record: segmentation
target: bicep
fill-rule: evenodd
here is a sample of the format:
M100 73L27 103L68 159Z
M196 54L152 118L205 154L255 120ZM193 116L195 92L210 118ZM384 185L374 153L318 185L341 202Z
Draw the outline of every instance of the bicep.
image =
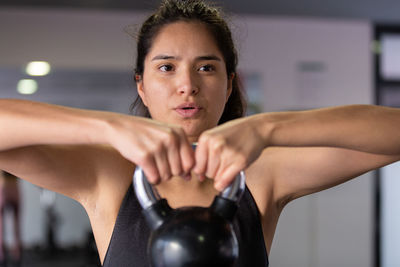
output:
M264 166L270 166L273 179L274 189L274 194L277 200L284 204L303 196L324 190L345 182L362 174L399 160L399 155L393 156L373 154L351 150L338 148L319 147L295 148L282 148L278 147L269 149L263 155L268 163Z

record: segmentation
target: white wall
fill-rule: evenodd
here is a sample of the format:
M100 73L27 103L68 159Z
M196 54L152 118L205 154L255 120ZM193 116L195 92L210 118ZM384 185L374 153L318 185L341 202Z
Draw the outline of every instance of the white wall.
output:
M260 73L264 89L264 111L311 108L325 106L356 103L372 103L372 68L369 48L371 40L371 27L368 22L358 21L309 20L297 18L259 17L235 17L234 22L240 41L239 48L241 56L240 69L246 72ZM342 186L295 201L288 206L282 215L271 252L271 266L300 267L359 266L365 267L372 266L372 210L373 204L372 191L372 175L368 174ZM4 41L0 41L0 66L19 66L28 61L35 59L48 60L56 67L91 68L124 70L131 69L133 42L122 31L123 26L140 21L144 15L132 13L113 13L42 10L4 10L0 11L0 35ZM320 66L320 71L310 72L299 69L298 65L304 64ZM26 230L33 225L24 225Z

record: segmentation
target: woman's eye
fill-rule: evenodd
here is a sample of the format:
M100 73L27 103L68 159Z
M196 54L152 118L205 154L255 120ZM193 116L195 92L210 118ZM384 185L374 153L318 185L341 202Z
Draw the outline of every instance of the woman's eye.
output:
M163 72L167 72L173 70L173 67L170 65L163 65L158 68Z
M215 70L214 66L210 65L205 65L201 67L200 66L199 71L203 71L208 72L213 71Z

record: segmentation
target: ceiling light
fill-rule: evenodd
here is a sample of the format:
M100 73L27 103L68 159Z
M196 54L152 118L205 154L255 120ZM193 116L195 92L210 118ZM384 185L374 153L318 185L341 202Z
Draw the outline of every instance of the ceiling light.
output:
M33 94L37 91L38 87L38 85L36 81L32 79L23 79L19 81L17 85L17 91L21 94L27 95L32 94Z
M48 62L42 61L33 61L28 63L25 70L28 75L35 76L44 76L48 74L50 72L51 68L50 64Z

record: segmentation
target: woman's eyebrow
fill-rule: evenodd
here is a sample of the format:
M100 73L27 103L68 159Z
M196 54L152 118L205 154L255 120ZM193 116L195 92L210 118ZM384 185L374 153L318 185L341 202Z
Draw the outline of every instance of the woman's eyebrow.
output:
M157 55L151 59L151 61L160 60L166 60L171 59L178 60L181 58L179 57L166 55L164 54L159 54L161 55ZM196 57L196 61L209 60L221 61L223 60L219 57L215 55L206 55L202 56Z
M207 55L203 56L200 56L195 59L199 61L204 60L209 60L222 61L221 58L215 55Z
M157 55L150 60L152 61L156 60L160 60L175 59L179 59L179 57L172 56L161 54L159 55Z

